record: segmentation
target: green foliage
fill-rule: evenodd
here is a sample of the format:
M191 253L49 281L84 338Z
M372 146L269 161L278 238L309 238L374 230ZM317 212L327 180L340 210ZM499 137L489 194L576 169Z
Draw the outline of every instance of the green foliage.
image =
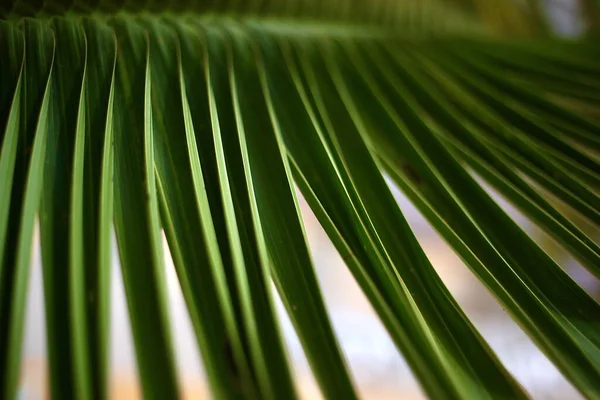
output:
M177 398L178 386L169 328L161 238L164 229L214 398L287 399L297 398L269 287L274 281L325 398L353 399L357 395L327 314L308 249L294 185L298 186L430 398L528 398L454 300L425 255L385 182L383 171L398 185L521 327L585 397L600 399L600 306L504 212L474 178L474 171L600 278L600 246L571 220L574 212L595 226L600 222L600 124L597 118L600 98L600 53L592 40L568 41L545 36L548 27L535 0L522 7L510 2L379 1L368 4L356 1L186 2L22 1L9 4L0 9L0 210L0 398L15 399L19 376L28 270L36 215L40 223L51 397L87 399L107 397L110 259L109 234L115 227L142 389L145 398Z

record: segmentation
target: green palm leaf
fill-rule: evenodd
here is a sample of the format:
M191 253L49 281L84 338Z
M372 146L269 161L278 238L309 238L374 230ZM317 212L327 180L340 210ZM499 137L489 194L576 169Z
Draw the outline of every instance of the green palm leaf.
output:
M166 296L161 229L165 233L214 398L293 399L297 394L275 310L270 282L275 284L325 399L357 398L352 378L330 322L310 256L294 185L298 186L429 398L528 398L527 393L507 371L447 289L423 251L384 179L384 172L395 182L520 326L584 396L600 399L600 306L506 214L474 177L473 172L490 184L582 263L594 275L600 278L600 245L573 219L573 214L595 226L600 222L600 119L600 54L592 39L564 40L550 36L551 24L539 2L445 1L271 1L227 2L47 1L20 0L0 6L0 342L0 398L16 398L31 247L36 215L40 224L51 397L89 399L106 397L109 341L110 228L115 227L142 391L146 398L177 398L179 394ZM596 27L598 11L588 1L590 25Z

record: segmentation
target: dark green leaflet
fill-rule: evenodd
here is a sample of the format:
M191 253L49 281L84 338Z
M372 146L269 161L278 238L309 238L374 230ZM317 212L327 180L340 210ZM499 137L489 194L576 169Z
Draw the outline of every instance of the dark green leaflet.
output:
M269 77L275 75L264 70L273 59L269 56L266 63L261 53L270 53L277 44L272 41L248 44L245 48L238 46L238 69L236 74L240 95L246 98L241 118L249 123L244 130L247 138L248 160L261 224L272 263L273 278L305 350L317 379L325 396L330 398L339 397L349 400L356 397L326 313L306 243L287 159L287 154L282 142L276 103L281 100L276 90L269 90ZM256 61L256 68L251 68L253 57ZM257 39L254 35L247 41Z
M119 44L117 56L113 113L114 117L114 201L115 225L119 248L124 283L139 369L140 380L144 397L160 399L177 397L178 390L167 315L165 286L159 214L154 170L153 119L151 104L151 70L149 66L149 51L148 34L139 26L117 19L113 24Z
M149 28L153 34L151 38L151 66L153 73L153 96L155 161L163 224L186 299L213 393L218 398L239 398L243 392L241 370L236 361L228 361L233 343L239 343L229 296L226 286L222 262L215 234L195 141L195 131L188 101L188 86L191 81L186 75L187 70L200 69L203 63L200 37L185 34L188 30L178 26L179 35L172 29L148 21ZM171 51L179 47L178 37L183 50L177 49L177 57L171 57ZM179 85L181 90L172 90L173 85ZM204 104L208 113L207 95Z
M600 306L580 288L505 215L447 152L419 116L418 108L409 94L384 63L370 64L370 73L365 66L362 70L369 84L355 86L355 99L362 99L362 113L368 122L373 145L398 178L402 173L402 160L408 161L420 174L423 183L412 187L430 204L474 254L465 253L461 242L455 248L473 270L545 351L551 357L558 353L562 355L554 360L586 396L592 392L598 371L599 339L594 318ZM451 244L455 240L446 226L440 226L440 230ZM385 106L385 112L377 107L372 99L379 99ZM545 326L544 330L529 329L532 323ZM394 124L401 134L392 135ZM390 104L403 111L398 114ZM473 254L481 261L474 263ZM405 179L403 186L411 182ZM439 220L434 225L441 225ZM545 336L552 332L552 337Z
M397 77L401 79L415 99L420 105L429 122L437 124L436 126L430 125L450 145L457 148L463 158L500 191L508 197L550 234L570 249L593 274L600 274L600 263L598 246L542 197L535 188L530 185L513 170L511 163L493 150L482 137L484 136L475 125L465 123L466 117L435 87L435 83L426 77L414 61L396 51L388 57L393 66ZM379 60L388 53L375 52L370 54Z
M51 122L46 147L43 193L40 209L40 225L48 347L50 392L54 398L73 398L77 396L87 399L91 397L90 376L87 347L84 341L87 336L83 310L74 310L74 321L69 321L71 313L63 312L73 305L83 306L81 300L86 298L82 280L84 264L82 258L82 244L75 242L82 239L79 224L81 219L81 205L76 196L80 194L83 177L76 176L82 172L82 159L85 136L84 75L87 58L87 50L82 26L72 20L57 20L52 28L55 33L56 46L51 91L52 95ZM71 385L72 380L77 381L77 386ZM72 295L79 298L71 300Z
M46 141L54 116L48 111L52 108L51 78L55 49L55 41L51 30L42 23L30 20L25 20L22 27L25 35L25 67L22 71L23 77L20 100L19 124L12 129L19 129L19 138L10 194L10 207L6 237L0 279L0 375L3 397L11 398L15 397L19 377L22 339L27 285L36 211L38 210L43 181L43 170Z

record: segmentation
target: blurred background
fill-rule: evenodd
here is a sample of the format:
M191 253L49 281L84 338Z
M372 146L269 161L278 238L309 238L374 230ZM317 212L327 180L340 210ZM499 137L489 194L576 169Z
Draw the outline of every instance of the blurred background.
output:
M410 371L363 294L305 202L301 198L301 207L315 266L331 318L360 394L366 399L420 399L424 397ZM577 399L582 398L503 310L467 268L402 194L390 184L404 215L415 232L428 257L453 295L508 369L535 399ZM20 399L46 399L46 352L44 311L39 236L36 230L33 254L29 294L27 305L21 392ZM116 245L113 239L111 349L111 399L140 399L133 347ZM188 314L167 247L164 240L172 331L184 397L189 399L210 398ZM502 199L490 191L509 214L528 233L583 287L595 298L600 298L600 287L597 280L590 275L548 237ZM291 324L274 289L290 359L294 368L300 392L305 399L321 399L320 394ZM576 37L585 29L581 16L580 3L576 0L546 0L547 12L558 34L568 37ZM600 235L596 228L582 226L584 230L597 241Z

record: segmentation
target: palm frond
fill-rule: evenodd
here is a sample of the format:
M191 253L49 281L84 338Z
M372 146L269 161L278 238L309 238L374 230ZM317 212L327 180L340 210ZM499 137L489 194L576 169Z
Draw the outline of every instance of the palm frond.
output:
M279 2L42 2L23 0L2 6L0 31L0 398L16 398L32 237L37 215L40 223L51 397L88 399L106 397L109 339L110 230L115 228L143 395L147 398L176 398L179 392L167 306L161 235L164 230L214 398L292 399L298 397L277 320L270 285L275 284L325 398L357 398L353 380L330 322L313 267L295 191L297 185L427 394L433 398L528 398L527 393L505 368L454 299L427 258L390 191L385 175L391 178L528 335L585 397L598 398L600 387L600 306L508 216L477 180L482 178L580 261L593 274L600 278L600 246L570 216L575 213L596 228L600 220L600 121L600 54L592 39L565 40L547 36L549 25L539 3L477 1Z

